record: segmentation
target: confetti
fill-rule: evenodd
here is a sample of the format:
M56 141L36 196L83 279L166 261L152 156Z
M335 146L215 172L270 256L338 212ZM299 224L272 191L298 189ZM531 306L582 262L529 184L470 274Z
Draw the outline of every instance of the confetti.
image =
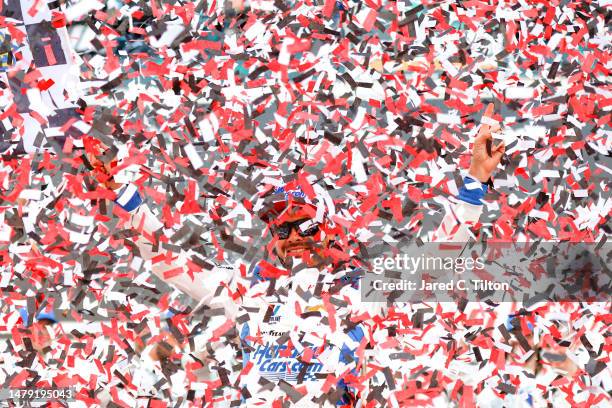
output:
M512 270L512 293L518 293L555 263L543 252L546 243L588 242L602 253L610 248L610 107L607 86L610 34L605 2L520 3L512 4L307 1L168 2L3 0L0 15L0 134L0 221L2 381L12 386L75 388L75 406L409 406L610 405L609 300L550 301L559 288L607 292L592 273L593 259L575 253L568 274L547 290L519 301L364 303L364 277L370 275L377 245L389 244L399 253L410 243L424 247L439 241L438 254L465 251L464 242L527 244L530 249L514 251L536 259L524 271ZM493 276L494 263L479 271L480 276Z

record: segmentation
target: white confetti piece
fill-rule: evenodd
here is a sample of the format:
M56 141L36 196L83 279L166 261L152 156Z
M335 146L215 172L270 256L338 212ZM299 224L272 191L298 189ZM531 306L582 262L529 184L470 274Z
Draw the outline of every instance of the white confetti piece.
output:
M185 151L190 161L195 169L197 169L201 168L204 164L204 163L200 156L193 145L194 144L188 144L184 146Z

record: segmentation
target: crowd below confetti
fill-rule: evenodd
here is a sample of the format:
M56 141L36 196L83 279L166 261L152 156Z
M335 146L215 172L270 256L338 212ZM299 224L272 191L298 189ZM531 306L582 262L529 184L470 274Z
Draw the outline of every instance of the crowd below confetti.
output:
M360 282L370 267L362 251L366 243L399 240L418 242L587 242L606 250L611 229L610 164L610 12L605 2L295 1L97 1L65 2L4 0L0 22L2 49L0 200L0 333L0 381L6 387L74 387L77 396L68 406L266 406L605 407L611 405L610 301L576 300L363 303ZM65 58L66 75L51 74L53 66ZM27 26L34 23L51 30L48 38Z

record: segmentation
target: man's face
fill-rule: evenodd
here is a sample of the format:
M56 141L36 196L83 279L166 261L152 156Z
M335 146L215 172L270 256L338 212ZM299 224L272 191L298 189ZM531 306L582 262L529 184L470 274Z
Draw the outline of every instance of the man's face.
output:
M319 251L321 247L321 234L320 225L314 221L306 210L302 207L294 207L288 211L271 224L271 228L272 232L276 238L275 246L276 254L283 259L292 258L302 258L306 252L308 258L313 256L315 250Z

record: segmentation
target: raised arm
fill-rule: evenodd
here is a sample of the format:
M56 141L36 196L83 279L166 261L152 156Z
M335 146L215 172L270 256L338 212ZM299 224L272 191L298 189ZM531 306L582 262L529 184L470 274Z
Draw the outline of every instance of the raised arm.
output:
M433 235L433 241L444 242L467 242L471 236L470 228L478 222L483 209L483 200L488 188L487 184L505 152L505 146L503 142L493 146L492 139L492 133L499 130L499 125L493 120L494 106L491 102L486 108L480 128L473 145L471 163L468 176L464 177L464 185L460 190L456 203L451 203L442 222Z
M162 223L143 200L135 185L128 185L121 190L115 202L131 214L128 226L140 233L134 242L138 247L142 260L151 261L151 269L154 274L167 283L173 286L202 304L206 304L212 308L224 308L227 317L233 319L237 311L237 305L228 292L235 284L237 278L232 268L224 268L216 267L209 271L193 273L193 279L188 270L188 257L184 252L171 254L172 261L168 262L162 258L166 257L168 251L160 249L161 245L155 250L156 233L164 228Z
M110 189L119 191L114 202L131 215L126 226L138 232L135 243L143 260L151 262L151 271L162 280L194 299L202 305L207 305L213 308L223 308L227 317L233 320L237 312L237 302L231 297L229 291L237 284L234 269L217 267L206 271L190 273L189 268L189 256L184 252L177 253L163 249L161 245L155 245L159 235L163 233L163 224L144 201L136 186L132 184L125 186L121 186L112 180L110 167L88 153L88 159L95 169L100 182Z

